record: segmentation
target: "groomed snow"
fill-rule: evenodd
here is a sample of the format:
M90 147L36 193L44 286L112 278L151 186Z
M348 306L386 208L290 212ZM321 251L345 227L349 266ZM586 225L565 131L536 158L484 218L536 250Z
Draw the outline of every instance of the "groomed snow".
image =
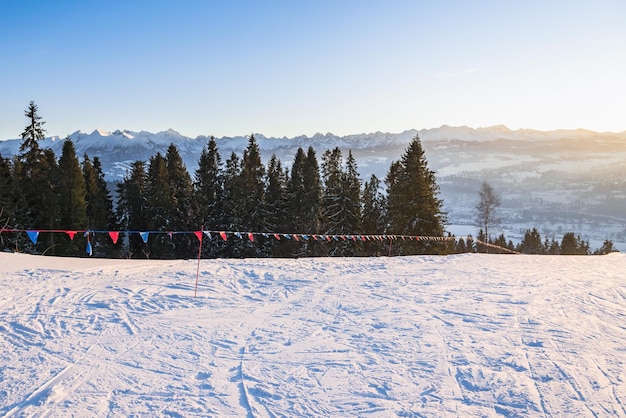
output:
M507 256L471 254L442 257L357 258L201 260L198 293L194 299L197 261L143 261L57 258L0 253L0 416L364 416L626 416L626 255L574 257L560 256Z

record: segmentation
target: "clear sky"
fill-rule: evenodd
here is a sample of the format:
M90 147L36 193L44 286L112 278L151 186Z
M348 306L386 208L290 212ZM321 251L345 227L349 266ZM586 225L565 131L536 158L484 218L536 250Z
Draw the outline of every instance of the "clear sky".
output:
M512 129L587 129L618 132L626 130L626 1L622 0L523 0L426 0L287 0L283 1L205 0L111 0L103 1L65 0L0 0L0 139L19 138L27 122L23 112L34 99L49 135L64 136L78 130L90 132L97 128L160 131L171 128L193 138L198 135L233 136L259 132L267 136L291 136L330 132L340 135L377 131L396 132L449 125L478 127L503 124Z

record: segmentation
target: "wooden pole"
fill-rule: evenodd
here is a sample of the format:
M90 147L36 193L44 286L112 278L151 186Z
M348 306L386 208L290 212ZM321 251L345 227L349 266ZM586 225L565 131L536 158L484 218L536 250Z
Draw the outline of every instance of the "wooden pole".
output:
M201 228L201 233L199 237L199 247L198 252L197 269L196 280L194 294L194 298L198 297L197 296L197 292L199 277L200 262L201 256L203 237L203 225Z

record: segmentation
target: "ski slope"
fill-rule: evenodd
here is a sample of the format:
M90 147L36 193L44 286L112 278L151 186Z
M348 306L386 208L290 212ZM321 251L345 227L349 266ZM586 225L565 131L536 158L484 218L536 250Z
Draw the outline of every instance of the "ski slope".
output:
M470 254L438 257L201 260L196 298L194 294L198 265L196 260L154 261L56 258L0 253L0 416L227 416L246 417L321 416L626 416L626 254L579 257Z

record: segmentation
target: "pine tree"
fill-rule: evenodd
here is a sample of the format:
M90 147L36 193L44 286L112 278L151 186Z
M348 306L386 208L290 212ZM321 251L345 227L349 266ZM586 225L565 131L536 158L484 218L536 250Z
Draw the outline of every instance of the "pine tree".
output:
M302 231L307 234L319 234L321 230L322 192L322 183L321 183L319 166L315 150L309 146L304 162L302 184L304 189L302 207ZM317 241L311 239L303 243L303 251L306 256L320 256L325 255L327 250L324 245Z
M274 153L270 159L268 164L265 197L265 203L263 231L272 232L286 232L284 229L284 221L288 218L287 199L287 183L288 179L287 172L283 170L281 162ZM265 253L274 257L284 257L289 255L285 240L277 241L270 239L266 241Z
M456 245L455 252L458 254L460 254L468 252L467 245L466 247L466 242L462 237L460 238L459 238Z
M371 235L382 235L385 228L385 214L384 197L380 191L380 181L373 173L369 181L364 184L362 198L362 229L364 234ZM378 256L384 253L383 243L378 240L371 240L363 244L363 255L368 256Z
M128 257L140 257L147 249L141 238L136 232L147 231L147 183L147 174L145 170L145 162L141 161L135 161L131 166L131 170L129 174L122 183L118 184L117 192L118 196L117 214L117 218L121 228L133 232L127 238L127 242L128 246L126 252Z
M240 197L239 205L242 211L241 224L241 228L243 232L250 231L258 231L262 229L263 225L263 212L265 185L264 181L265 173L265 168L261 162L260 151L254 135L250 135L248 145L243 154L239 183L242 188L242 193ZM258 256L262 255L260 249L259 243L254 243L244 238L244 245L242 246L243 256Z
M77 156L73 142L67 137L63 145L62 153L58 163L59 171L58 188L60 219L59 228L67 230L82 230L88 227L86 192L85 182ZM74 239L61 242L60 254L67 255L77 256L85 253L85 245L84 240Z
M341 151L337 146L332 151L327 149L322 158L322 177L324 186L322 210L322 234L333 236L334 241L328 244L330 255L342 255L342 250L346 247L339 244L339 240L344 233L348 233L343 228L345 217L342 194L343 190L342 180L343 174L342 166L343 162ZM344 240L347 239L344 235Z
M208 229L219 229L222 222L223 211L219 208L223 195L223 177L221 171L221 157L219 153L215 139L212 136L207 146L203 148L198 163L198 167L195 173L195 180L194 184L195 194L194 200L197 204L196 215L197 221Z
M442 236L444 229L445 214L442 210L442 202L438 197L439 188L436 182L434 172L429 169L425 155L417 134L406 150L399 162L392 163L386 179L387 191L387 209L389 217L389 233L396 235L423 236ZM398 254L438 253L442 251L444 246L440 243L427 241L407 241L401 240L394 244L395 250Z
M580 235L576 236L573 232L569 232L563 235L561 246L561 255L586 255L590 254L589 243L581 239Z
M230 231L241 231L243 222L244 213L241 204L245 191L241 183L241 164L240 159L237 154L233 152L226 162L224 173L224 197L223 202L225 219L224 220L223 229ZM241 257L243 253L241 242L236 242L233 240L229 240L225 243L220 243L220 256L227 257Z
M14 217L13 180L12 165L10 160L3 158L0 153L0 230L13 225ZM8 234L0 234L0 251L10 247L10 240Z
M40 148L38 142L44 138L45 131L40 117L37 113L38 108L32 101L24 115L30 120L22 135L22 143L20 147L20 153L16 158L14 164L15 185L14 190L16 222L16 227L26 229L56 229L58 225L58 200L56 187L57 179L57 167L56 158L52 150ZM56 234L46 234L39 238L37 245L33 245L28 241L21 241L28 250L54 255L57 244Z
M557 255L561 254L561 250L559 242L552 238L548 245L546 245L545 250L546 248L546 253L550 255Z
M308 217L307 198L307 192L305 183L306 171L306 156L301 146L297 151L292 164L291 171L287 184L287 211L286 216L282 221L277 222L277 232L281 232L290 234L297 233L306 233L305 229ZM294 257L303 256L307 255L300 242L293 241L284 241L280 246L282 252L286 255Z
M176 146L172 143L168 148L166 156L166 164L169 189L171 194L172 206L172 211L169 215L170 219L170 228L175 231L184 231L188 232L200 229L201 225L197 225L194 221L194 203L193 201L194 193L192 180ZM198 243L197 239L193 234L185 233L172 235L173 249L172 257L183 258L192 257L197 251L197 247Z
M324 155L322 166L322 174L324 181L323 212L323 230L325 234L330 234L339 238L330 244L330 255L351 256L358 254L359 248L358 243L361 230L361 201L360 197L361 187L356 161L350 151L344 170L341 150L337 147L331 151L327 151Z
M531 230L526 230L524 237L522 241L518 247L518 252L526 254L545 254L545 248L542 242L541 237L539 233L535 227Z
M45 139L45 129L43 129L44 122L41 121L42 117L38 115L38 106L32 101L31 101L28 108L25 112L25 116L29 119L29 123L25 128L21 135L22 143L20 147L20 151L24 157L28 156L32 159L36 159L41 157L41 150L39 146L38 141Z
M212 136L206 148L203 148L198 164L198 168L195 173L195 181L194 185L196 210L195 208L195 218L197 223L204 227L205 230L219 230L224 228L225 218L223 202L224 196L224 178L221 166L221 159L215 139ZM203 255L211 257L216 257L219 253L220 244L215 240L205 240L203 243Z
M345 248L342 255L349 256L354 256L359 254L360 247L358 238L355 237L362 233L361 218L361 182L356 161L353 156L350 150L346 162L346 167L342 177L342 198L345 215L343 226L346 234L352 235L352 243Z
M175 204L172 191L169 180L166 160L162 154L158 153L149 160L146 190L147 198L146 216L148 230L163 232L154 234L150 238L147 244L146 257L157 258L173 258L174 244L172 241L172 237L164 234L175 230L172 217L175 211Z
M614 246L613 242L611 240L605 239L602 246L596 250L594 251L594 255L605 255L614 252L619 252Z
M87 214L89 229L99 231L107 231L114 230L116 227L113 211L113 202L105 179L100 160L98 157L94 157L93 163L86 153L83 159L82 167L83 177L85 182L87 207ZM119 248L121 243L114 245L109 237L101 233L97 233L91 237L94 256L103 257L111 257L115 248Z

